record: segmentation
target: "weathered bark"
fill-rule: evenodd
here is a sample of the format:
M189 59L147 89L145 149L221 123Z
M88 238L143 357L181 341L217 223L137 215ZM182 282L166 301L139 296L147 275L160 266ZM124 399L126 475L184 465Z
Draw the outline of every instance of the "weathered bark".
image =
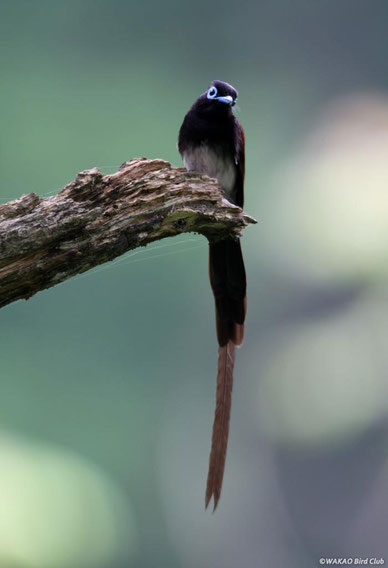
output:
M0 205L0 307L19 299L27 299L37 292L112 259L136 247L144 246L153 241L187 232L201 233L210 240L239 234L240 229L256 221L223 198L221 190L216 181L204 175L188 172L181 168L172 168L169 163L161 160L136 159L122 165L119 171L111 175L104 175L96 168L80 172L74 181L66 186L55 196L43 199L33 192L16 200Z

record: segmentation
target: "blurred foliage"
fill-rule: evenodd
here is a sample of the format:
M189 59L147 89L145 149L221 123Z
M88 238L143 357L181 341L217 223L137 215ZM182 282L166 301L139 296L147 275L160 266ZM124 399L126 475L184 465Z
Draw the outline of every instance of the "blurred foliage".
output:
M176 146L177 133L186 110L213 78L225 79L239 89L240 118L247 135L246 211L261 221L242 235L250 289L246 341L238 354L230 444L223 496L215 516L203 511L215 385L216 351L212 301L207 276L207 248L203 237L189 235L167 240L1 310L0 454L3 465L0 481L3 505L0 517L0 567L121 568L127 566L186 568L274 566L312 567L321 556L385 556L387 514L387 298L388 222L387 194L388 108L386 62L388 5L381 1L366 3L359 0L328 1L164 2L3 0L0 4L1 129L0 134L0 200L5 201L31 191L48 196L73 179L78 171L96 166L107 174L132 157L162 158L181 166Z

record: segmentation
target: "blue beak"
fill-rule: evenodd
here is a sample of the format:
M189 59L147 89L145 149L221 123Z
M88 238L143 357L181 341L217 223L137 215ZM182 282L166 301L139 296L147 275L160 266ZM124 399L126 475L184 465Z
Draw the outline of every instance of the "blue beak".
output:
M220 97L216 97L216 101L217 100L220 102L227 103L225 104L233 105L234 103L234 99L230 96L218 96Z

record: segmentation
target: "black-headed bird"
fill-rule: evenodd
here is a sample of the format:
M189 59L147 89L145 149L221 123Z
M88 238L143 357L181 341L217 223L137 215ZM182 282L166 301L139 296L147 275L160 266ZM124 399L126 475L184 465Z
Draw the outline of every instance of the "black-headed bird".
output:
M215 299L217 336L219 345L216 403L205 503L207 507L213 495L215 510L220 497L224 472L229 430L235 351L235 346L240 346L243 340L246 309L246 276L239 238L225 238L209 243L209 271L211 286ZM243 128L234 115L232 109L236 102L238 93L232 86L224 82L216 80L211 83L207 91L196 100L184 118L179 134L178 148L187 170L205 173L209 176L217 179L227 199L234 204L243 207L244 191L245 156L244 152L245 140Z

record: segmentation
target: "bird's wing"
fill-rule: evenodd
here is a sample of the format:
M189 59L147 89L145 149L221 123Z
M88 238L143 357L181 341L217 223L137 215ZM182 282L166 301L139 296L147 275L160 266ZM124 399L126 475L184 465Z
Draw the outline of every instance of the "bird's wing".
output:
M235 152L236 176L234 192L236 204L240 207L243 207L244 203L244 189L245 167L245 136L244 131L241 125L237 119L235 119Z

